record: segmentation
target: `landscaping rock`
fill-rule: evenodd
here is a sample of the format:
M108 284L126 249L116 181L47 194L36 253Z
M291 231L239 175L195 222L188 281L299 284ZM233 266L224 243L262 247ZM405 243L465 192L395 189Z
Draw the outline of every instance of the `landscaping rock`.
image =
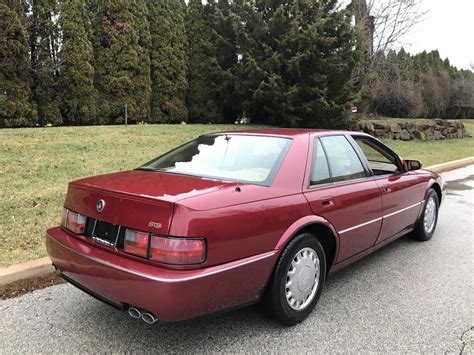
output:
M374 126L373 124L369 122L369 123L366 124L366 129L370 132L374 132Z
M457 139L470 137L462 122L458 120L447 120L436 118L438 119L426 120L418 122L414 121L394 122L392 120L385 123L381 120L376 122L366 121L361 121L357 126L358 130L363 131L380 139L391 139L407 141L413 139L424 140L432 140Z
M403 141L407 141L411 139L411 137L410 133L406 130L402 130L400 134L400 139Z
M420 140L425 141L427 140L427 136L424 131L420 131L418 130L414 132L414 134L415 138Z
M416 130L419 131L423 131L429 127L424 123L416 123Z
M401 131L401 126L397 123L392 123L390 127L390 131L394 133L400 133Z
M380 138L384 138L382 137L385 135L385 131L382 129L375 129L375 135Z

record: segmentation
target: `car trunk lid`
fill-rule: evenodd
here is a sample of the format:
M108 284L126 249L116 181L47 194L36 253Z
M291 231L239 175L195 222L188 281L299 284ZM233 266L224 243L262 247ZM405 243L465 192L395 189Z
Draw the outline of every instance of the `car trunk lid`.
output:
M168 234L173 213L174 205L179 200L215 191L236 185L235 183L206 179L198 177L134 170L97 176L74 181L69 184L65 203L65 207L94 219L130 228L162 234ZM105 205L103 210L98 209L98 203L102 200Z

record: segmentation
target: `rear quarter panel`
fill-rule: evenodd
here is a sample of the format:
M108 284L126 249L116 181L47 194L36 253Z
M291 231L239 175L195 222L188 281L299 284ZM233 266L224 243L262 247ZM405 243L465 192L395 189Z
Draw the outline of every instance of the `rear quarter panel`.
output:
M203 236L207 239L208 247L208 257L203 267L223 263L274 250L280 239L294 222L312 213L306 200L303 195L302 193L279 197L248 203L210 210L193 210L187 207L179 205L176 206L170 231L171 236Z

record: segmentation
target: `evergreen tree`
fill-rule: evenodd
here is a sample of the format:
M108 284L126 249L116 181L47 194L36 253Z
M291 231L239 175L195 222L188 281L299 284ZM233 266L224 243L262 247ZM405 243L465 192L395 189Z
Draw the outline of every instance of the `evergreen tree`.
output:
M8 127L31 126L36 123L36 108L32 103L30 60L29 60L25 18L21 5L19 0L0 0L0 35L0 127Z
M272 0L260 0L253 3L244 3L241 12L243 18L239 21L242 25L239 31L239 47L242 51L242 60L239 84L247 114L255 121L264 123L291 126L326 127L343 127L347 125L347 116L351 103L358 91L354 81L355 72L361 55L354 49L356 38L348 11L337 9L337 0L308 0L304 1Z
M212 26L212 13L213 7L208 4L204 6L200 0L190 0L188 4L186 18L186 32L188 43L188 83L189 85L186 98L186 102L189 113L189 120L192 122L219 122L220 114L217 103L219 95L220 86L216 79L216 72L219 72L215 46L216 36Z
M99 29L98 27L97 17L99 0L85 0L86 12L86 30L93 49L93 54L92 63L95 64L94 61L95 56L94 53L96 46L94 46L96 37Z
M185 4L180 0L156 0L148 3L150 29L152 46L150 51L152 88L151 103L151 122L169 122L173 123L187 120L188 113L185 103L186 90L188 86L187 79L187 67L186 50L187 44L184 23Z
M87 16L84 0L64 0L61 9L60 21L63 37L62 47L59 56L61 64L59 87L62 95L62 110L64 119L66 124L92 124L95 117L96 111L95 106L96 100L95 89L93 84L94 70L92 63L93 54L91 45L86 28Z
M95 24L97 29L94 35L95 74L95 81L98 92L98 111L99 123L120 123L124 121L125 105L127 105L129 119L129 123L144 121L149 121L150 113L150 98L151 90L149 49L150 45L150 36L146 4L145 0L105 0L99 2Z
M236 87L238 75L237 35L236 30L238 18L234 12L238 8L236 3L234 10L232 4L227 0L218 0L215 11L212 12L213 16L213 28L216 36L215 47L218 66L216 69L217 76L216 81L220 87L217 103L219 116L222 122L233 123L241 113L241 106L239 97L236 91ZM208 1L209 6L214 5L212 1Z
M63 123L60 111L60 104L57 91L58 63L59 33L56 21L58 14L58 4L56 0L34 0L32 8L32 15L30 35L30 39L34 86L34 94L38 107L38 120L40 125L44 125L48 124L59 125Z

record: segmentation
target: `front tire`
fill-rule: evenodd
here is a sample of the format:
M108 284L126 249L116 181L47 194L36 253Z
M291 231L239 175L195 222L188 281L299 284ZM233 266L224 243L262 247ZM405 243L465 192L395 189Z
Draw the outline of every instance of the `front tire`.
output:
M438 219L439 201L437 193L432 189L430 189L424 205L423 207L423 211L416 225L414 230L411 235L413 239L421 241L426 241L432 238L435 231Z
M264 296L265 305L273 317L282 324L289 326L299 323L305 319L311 312L314 308L320 296L326 277L326 258L324 250L318 239L314 236L308 233L297 235L284 250L281 255Z

